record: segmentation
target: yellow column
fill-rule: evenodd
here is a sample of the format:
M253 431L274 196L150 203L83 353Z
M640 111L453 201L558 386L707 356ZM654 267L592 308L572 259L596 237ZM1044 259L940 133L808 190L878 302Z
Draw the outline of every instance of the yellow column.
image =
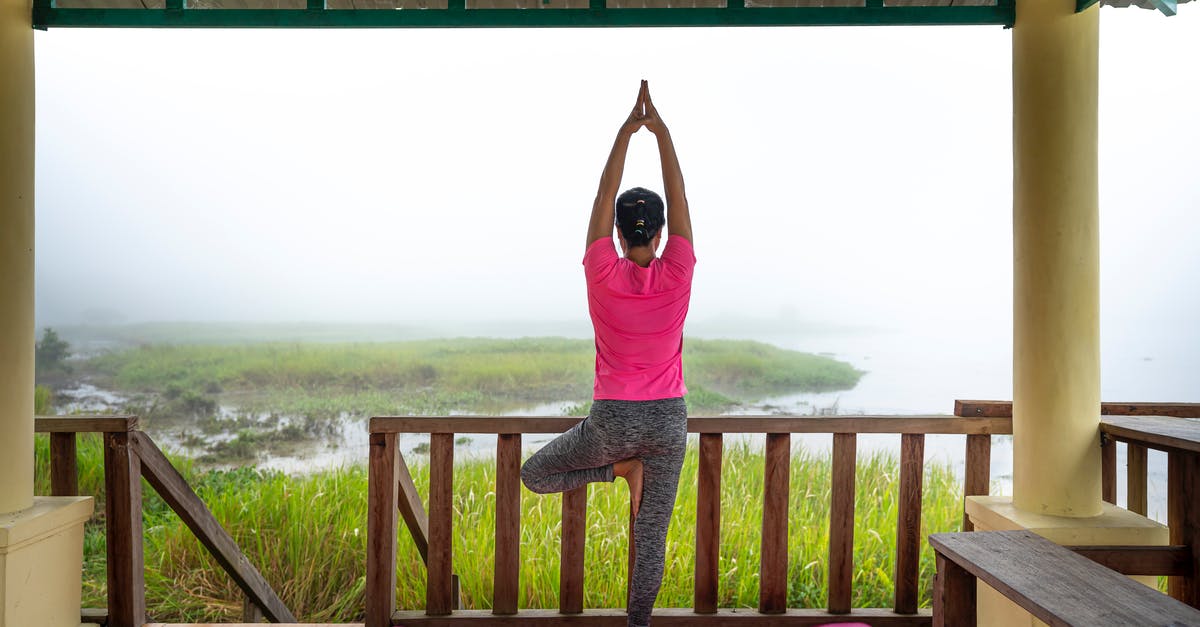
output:
M27 509L33 504L33 395L34 377L33 348L35 339L34 320L34 53L30 0L0 0L0 513Z
M1075 0L1017 0L1013 38L1014 204L1014 505L1025 512L1068 517L1091 517L1102 513L1098 424L1100 408L1098 182L1098 6L1075 14Z

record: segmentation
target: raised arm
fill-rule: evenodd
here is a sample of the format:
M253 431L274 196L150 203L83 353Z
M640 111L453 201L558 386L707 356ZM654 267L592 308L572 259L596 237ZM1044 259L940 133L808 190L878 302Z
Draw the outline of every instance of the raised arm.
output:
M683 178L674 146L669 131L652 103L645 81L643 82L645 109L644 126L656 135L659 150L667 207L667 231L669 235L678 235L692 242L692 228L688 203L685 191Z
M618 133L601 177L597 194L592 209L589 225L586 246L590 246L593 242L606 237L611 239L614 226L614 206L622 177L630 139L644 124L645 109L644 100L647 88L646 81L642 81L635 107L621 127Z

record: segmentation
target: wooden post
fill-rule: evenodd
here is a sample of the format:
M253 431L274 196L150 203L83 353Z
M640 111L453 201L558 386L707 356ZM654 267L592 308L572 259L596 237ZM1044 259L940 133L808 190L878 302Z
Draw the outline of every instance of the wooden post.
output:
M77 444L77 433L50 433L51 495L56 496L78 496Z
M105 471L107 554L107 580L109 623L110 627L141 627L145 622L145 594L142 516L142 492L140 460L130 445L128 432L105 433Z
M1102 487L1102 500L1111 504L1116 504L1116 449L1117 445L1116 441L1108 437L1101 437L1101 457Z
M454 607L452 552L453 472L454 433L432 433L431 437L430 456L429 521L429 547L426 613L431 616L449 615Z
M919 564L921 537L921 508L922 498L925 436L921 434L902 434L898 519L897 525L894 610L899 614L916 614L918 603Z
M717 434L700 434L697 502L694 612L704 614L717 613L720 521L721 514L720 493L723 445L723 435Z
M518 613L518 595L521 500L520 470L521 460L521 434L499 434L497 442L495 560L493 614L508 615Z
M367 540L368 544L365 592L366 614L366 627L390 627L392 614L395 609L396 584L397 496L397 471L398 459L397 436L393 433L371 433L369 443Z
M829 612L835 614L848 614L851 609L851 590L853 571L853 538L855 499L856 433L834 433L833 438L829 565Z
M781 614L787 611L788 519L787 512L790 484L790 433L768 433L766 437L761 553L759 612L769 614Z
M263 618L263 613L256 603L247 595L243 595L243 606L241 622L246 623L260 623Z
M560 576L560 614L578 614L583 612L584 554L586 534L587 487L583 486L562 494L562 504ZM634 542L631 536L630 545Z
M957 564L938 553L936 557L936 571L933 597L933 611L934 627L976 627L976 582L974 576Z
M1128 443L1127 448L1127 509L1134 512L1145 516L1147 512L1147 472L1148 452L1146 446L1132 443Z
M1168 577L1168 593L1174 598L1191 606L1200 608L1200 454L1171 450L1168 454L1168 521L1170 544L1188 546L1191 552L1192 572L1191 577Z
M975 435L966 435L966 446L964 488L964 496L988 495L990 491L990 467L991 435ZM966 514L964 505L963 523L962 531L973 531L973 525Z

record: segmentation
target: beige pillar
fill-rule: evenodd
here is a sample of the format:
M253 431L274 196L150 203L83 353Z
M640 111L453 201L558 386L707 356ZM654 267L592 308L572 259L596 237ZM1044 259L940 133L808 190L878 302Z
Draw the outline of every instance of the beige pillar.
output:
M0 514L30 508L33 501L33 479L34 297L34 56L30 0L0 0Z
M1017 0L1013 39L1014 219L1014 503L1018 509L1032 513L1069 517L1092 517L1102 513L1098 425L1100 408L1098 182L1098 6L1075 14L1075 0Z

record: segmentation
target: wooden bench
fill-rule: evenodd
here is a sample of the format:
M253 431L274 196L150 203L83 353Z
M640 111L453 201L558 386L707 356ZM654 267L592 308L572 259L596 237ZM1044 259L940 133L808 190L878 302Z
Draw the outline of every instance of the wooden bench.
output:
M1129 626L1200 627L1200 611L1028 531L1004 531L933 534L928 538L936 553L937 569L934 593L934 626L974 627L976 623L976 579L983 581L1039 619L1053 626L1103 627Z

